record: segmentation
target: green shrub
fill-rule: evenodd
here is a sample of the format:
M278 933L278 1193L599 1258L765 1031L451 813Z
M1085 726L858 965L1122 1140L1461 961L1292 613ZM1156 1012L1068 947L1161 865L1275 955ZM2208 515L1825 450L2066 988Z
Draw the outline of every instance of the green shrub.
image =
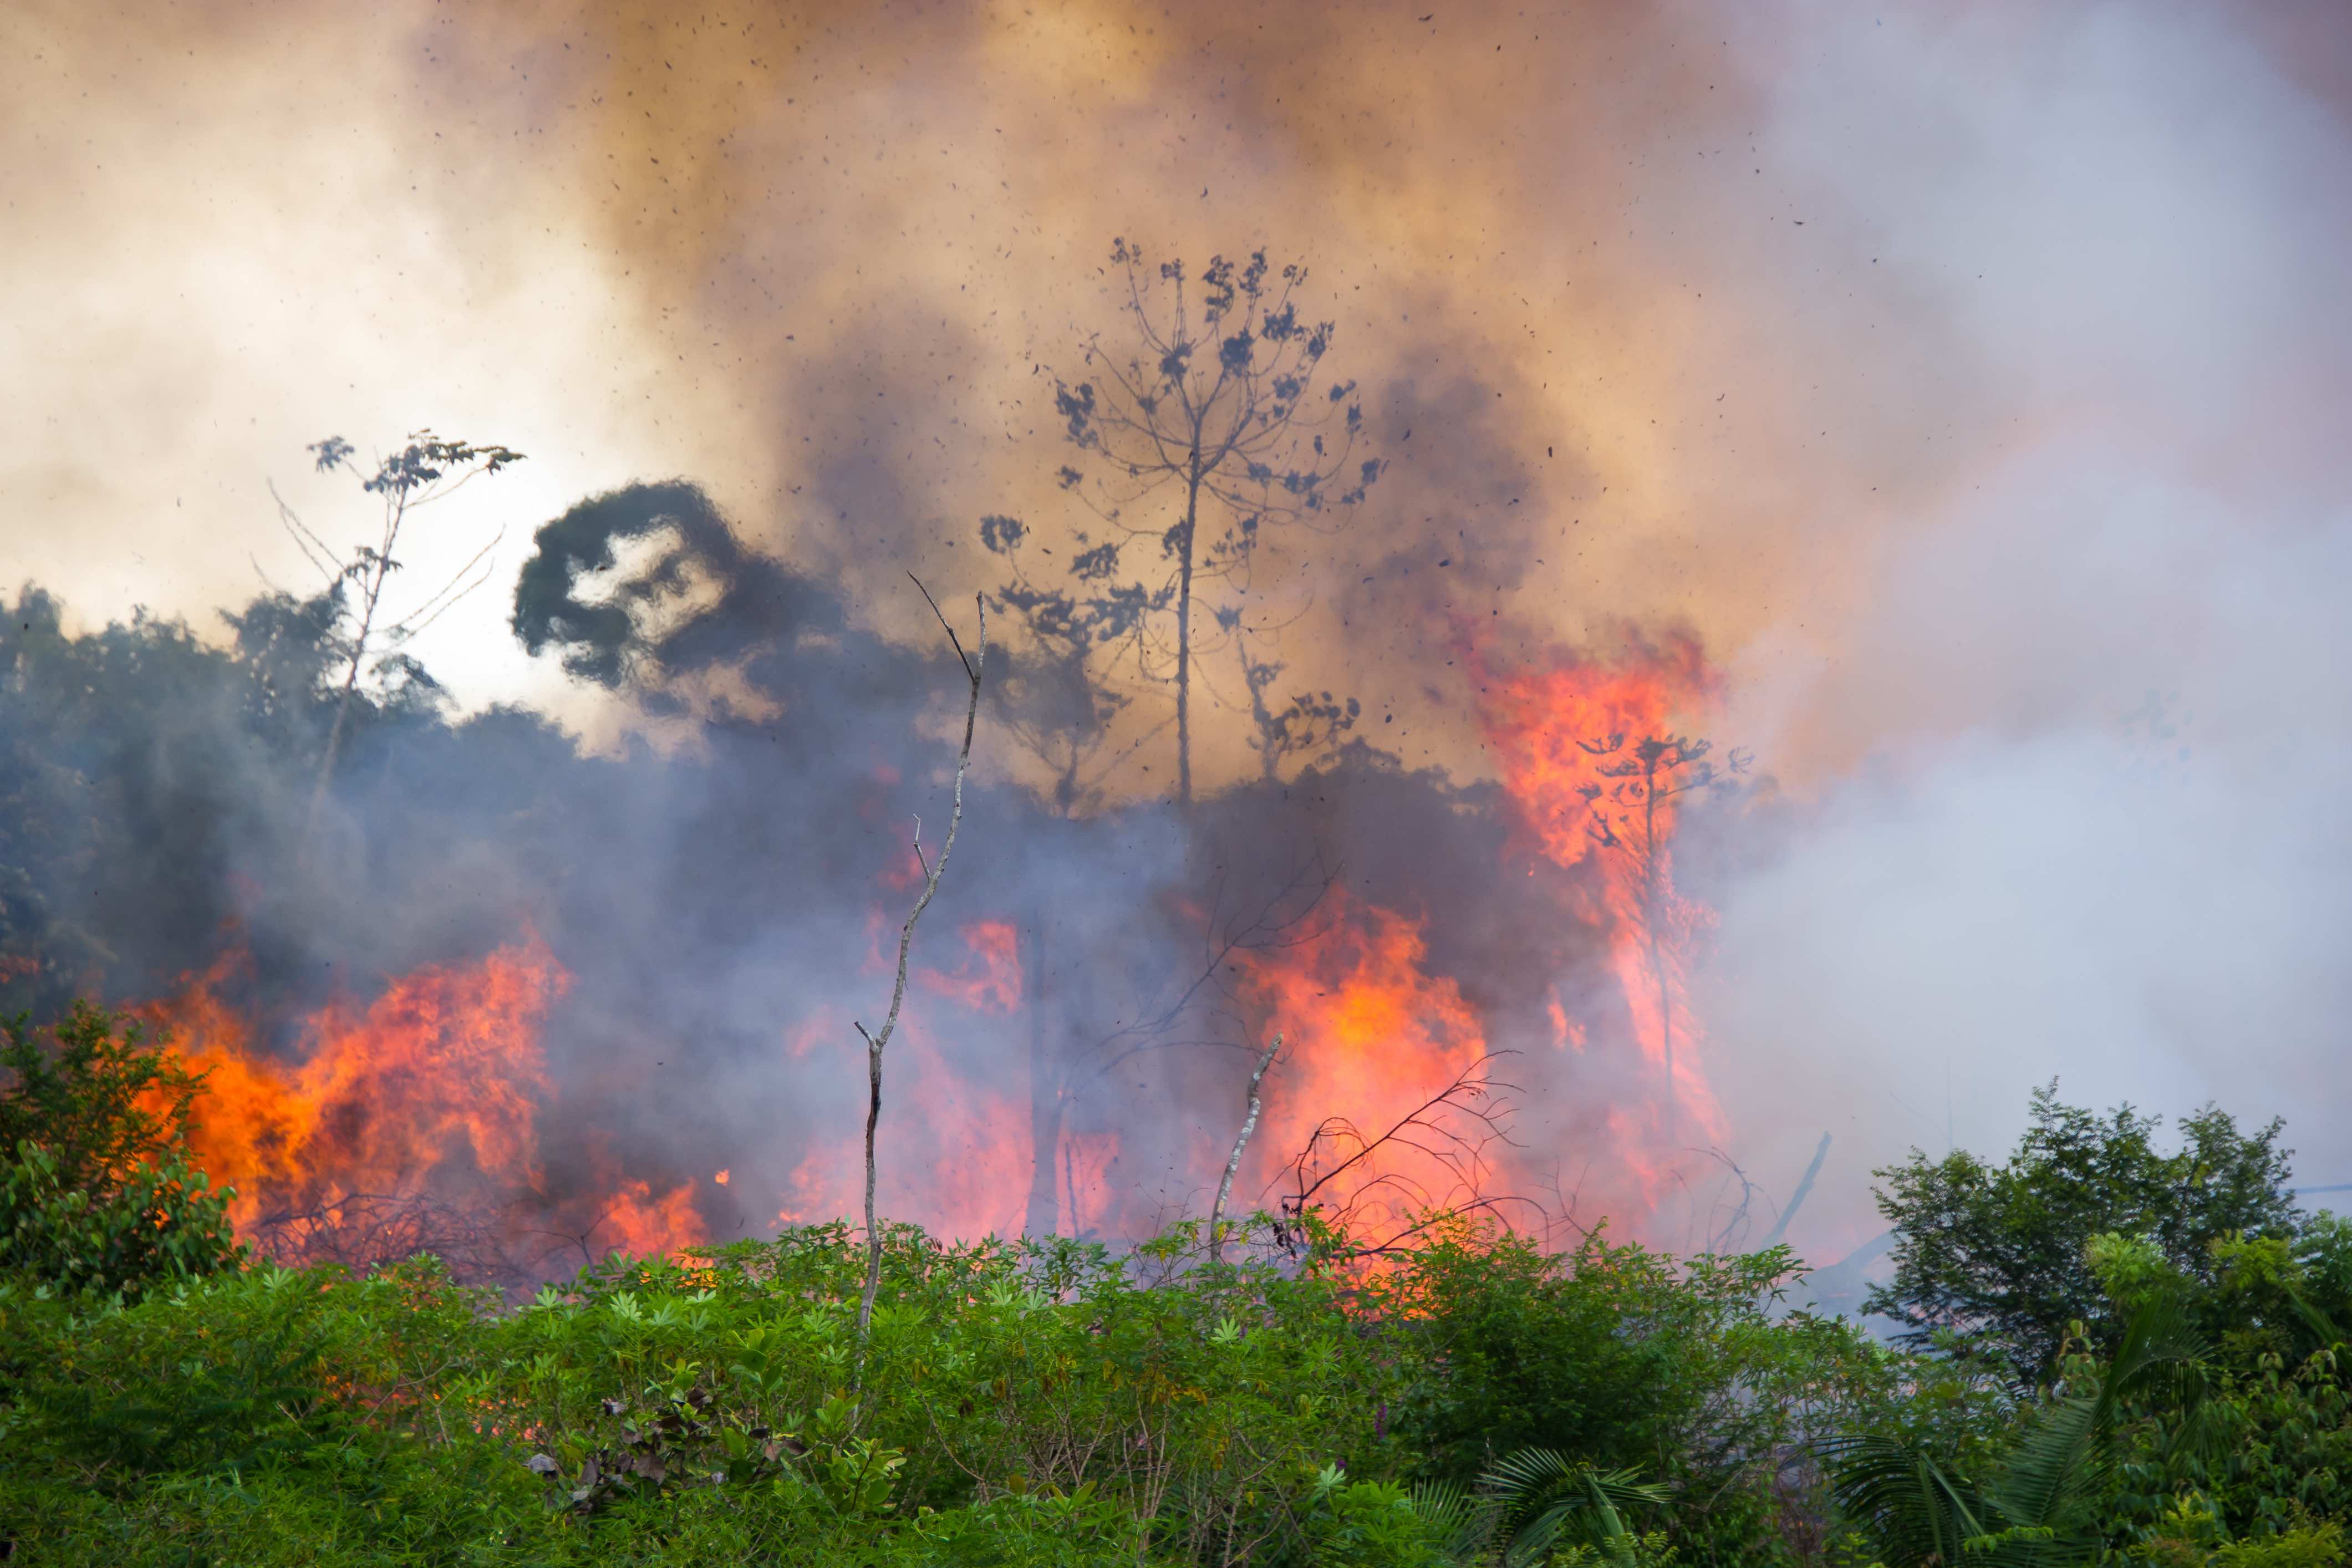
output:
M1445 1550L1453 1531L1446 1521L1418 1508L1412 1491L1398 1483L1372 1481L1342 1482L1336 1469L1321 1474L1305 1515L1310 1563L1317 1568L1444 1568L1453 1561Z
M114 1183L92 1188L68 1186L57 1154L30 1141L18 1144L14 1160L0 1163L0 1274L21 1274L68 1290L132 1294L235 1268L243 1257L226 1215L227 1193L213 1191L206 1177L175 1158L160 1168L140 1165Z
M0 1064L7 1078L0 1091L0 1276L17 1275L70 1291L136 1294L238 1266L243 1257L226 1214L229 1193L215 1190L188 1160L186 1143L192 1107L202 1083L163 1049L143 1044L138 1026L79 1003L46 1047L21 1017L0 1022Z

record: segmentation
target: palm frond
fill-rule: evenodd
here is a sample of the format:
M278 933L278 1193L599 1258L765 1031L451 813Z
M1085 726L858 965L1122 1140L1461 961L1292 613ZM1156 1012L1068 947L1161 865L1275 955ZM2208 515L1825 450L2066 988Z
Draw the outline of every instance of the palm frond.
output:
M1498 1505L1501 1525L1512 1532L1502 1560L1511 1565L1530 1562L1551 1546L1572 1520L1586 1514L1596 1543L1618 1552L1618 1543L1631 1538L1619 1510L1667 1507L1672 1496L1662 1484L1640 1482L1638 1469L1601 1470L1549 1449L1530 1447L1517 1451L1496 1462L1481 1479L1478 1488Z
M1967 1542L1985 1537L1990 1511L1983 1497L1965 1478L1954 1476L1917 1447L1886 1436L1863 1436L1829 1443L1822 1450L1832 1475L1833 1493L1841 1509L1864 1527L1876 1554L1891 1568L1914 1568L1958 1563Z
M2097 1562L2104 1545L2094 1510L2112 1483L2116 1460L2113 1437L2128 1403L2158 1400L2189 1415L2196 1442L2211 1441L2207 1424L2197 1422L2209 1385L2203 1350L2179 1301L2158 1298L2134 1312L2114 1358L2099 1372L2095 1387L2061 1395L2042 1405L2013 1440L1993 1479L1980 1489L1947 1470L1916 1446L1882 1436L1853 1438L1824 1447L1840 1506L1864 1526L1888 1568L1912 1568L1966 1561L1990 1568L2050 1568Z
M2061 1397L2043 1408L2011 1448L1997 1480L1986 1489L1990 1528L1975 1548L1988 1563L2053 1564L2097 1560L2100 1542L2088 1509L2104 1491L2113 1464L2107 1436L2112 1428L2111 1378L2097 1394Z
M1441 1550L1448 1561L1462 1565L1474 1562L1493 1538L1500 1520L1500 1507L1493 1498L1482 1497L1454 1480L1416 1482L1411 1492L1413 1512L1447 1532Z

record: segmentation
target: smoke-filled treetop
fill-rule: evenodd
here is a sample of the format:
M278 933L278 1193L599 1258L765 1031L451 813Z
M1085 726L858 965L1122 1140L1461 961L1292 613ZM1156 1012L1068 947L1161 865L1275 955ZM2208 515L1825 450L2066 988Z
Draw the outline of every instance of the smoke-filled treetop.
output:
M1056 486L1092 512L1105 537L1078 531L1060 568L1067 586L1045 586L1020 569L1030 530L1009 516L983 518L979 535L985 549L1014 561L1014 577L999 596L1025 617L1052 658L1077 662L1091 682L1125 679L1172 686L1179 805L1192 802L1192 699L1197 660L1230 646L1238 653L1271 774L1285 752L1304 749L1307 736L1267 713L1264 691L1280 669L1251 659L1248 638L1297 614L1254 589L1252 571L1265 533L1295 524L1332 531L1363 503L1383 464L1356 456L1365 421L1356 383L1318 380L1338 326L1303 318L1298 296L1309 275L1298 262L1274 269L1264 249L1236 262L1219 254L1193 271L1179 257L1150 265L1140 247L1121 237L1110 253L1126 283L1124 318L1116 339L1088 338L1082 350L1087 379L1055 381L1055 409L1076 458L1055 469ZM1084 751L1111 715L1098 704L1076 710L1050 731L1049 759L1062 761L1061 790L1073 793ZM1196 647L1195 586L1220 594ZM1156 547L1153 564L1137 570L1124 559L1129 546ZM1292 711L1308 729L1323 711L1303 698Z

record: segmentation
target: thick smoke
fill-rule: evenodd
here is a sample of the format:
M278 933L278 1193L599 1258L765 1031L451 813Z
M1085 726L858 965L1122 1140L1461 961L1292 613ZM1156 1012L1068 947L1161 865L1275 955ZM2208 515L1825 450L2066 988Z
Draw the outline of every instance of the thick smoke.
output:
M2330 274L2346 238L2344 100L2314 97L2296 78L2346 47L2340 28L2249 35L2239 14L2085 9L2032 30L1984 13L1933 29L1903 16L1832 37L1777 83L1765 144L1808 170L1812 223L1865 228L1940 328L1942 358L1908 366L1911 382L1950 396L1950 413L1910 432L1947 451L1934 494L1909 508L1874 552L1866 593L1827 637L1791 626L1750 644L1738 661L1753 740L1808 776L1722 890L1722 943L1706 988L1733 1099L1843 1139L1828 1177L1851 1193L1867 1165L1915 1146L1996 1148L2015 1133L2026 1087L2054 1077L2070 1099L2180 1111L2210 1100L2254 1121L2285 1113L2305 1180L2340 1183L2352 1168L2334 1081L2347 994L2337 952L2352 867L2342 816L2352 704L2341 605L2350 557L2340 412L2352 319Z

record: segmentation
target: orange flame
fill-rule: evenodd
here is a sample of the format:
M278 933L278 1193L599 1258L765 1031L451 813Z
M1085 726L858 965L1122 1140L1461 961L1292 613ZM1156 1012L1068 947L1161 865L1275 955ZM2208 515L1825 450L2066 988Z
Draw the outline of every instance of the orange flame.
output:
M1324 1132L1306 1167L1309 1184L1413 1113L1487 1054L1479 1017L1452 978L1426 973L1427 947L1422 922L1335 892L1326 905L1329 922L1305 943L1241 955L1242 993L1267 1030L1284 1033L1284 1064L1266 1080L1265 1109L1250 1160L1260 1179L1295 1192L1297 1180L1285 1170ZM1434 1132L1408 1136L1381 1148L1339 1178L1314 1200L1327 1210L1351 1210L1368 1225L1390 1223L1413 1209L1465 1199L1476 1181L1462 1150Z
M635 1258L668 1255L706 1240L708 1232L695 1205L692 1183L678 1184L656 1199L649 1181L633 1178L617 1182L604 1206L593 1236L599 1250L617 1250Z
M166 1031L187 1067L206 1075L206 1093L197 1103L192 1152L215 1180L237 1187L231 1218L244 1228L270 1205L414 1190L437 1172L465 1167L508 1187L528 1185L533 1178L535 1109L549 1087L538 1033L544 1016L569 981L543 944L535 939L498 950L474 964L423 969L395 981L363 1010L333 1003L306 1021L299 1063L282 1062L254 1051L247 1024L215 993L245 958L231 952L176 998L138 1009L144 1019Z
M919 969L915 978L924 988L981 1012L1013 1013L1021 1004L1024 982L1017 931L1010 921L985 920L965 923L960 930L971 955L953 973Z
M1722 1138L1723 1119L1698 1058L1700 1029L1686 997L1687 973L1696 939L1713 922L1713 912L1675 890L1671 846L1680 813L1672 789L1688 781L1669 772L1656 781L1654 799L1637 769L1640 746L1675 735L1675 723L1711 706L1720 685L1692 638L1675 636L1657 644L1634 643L1614 662L1561 655L1539 665L1503 671L1475 658L1480 720L1507 793L1543 857L1561 868L1591 866L1598 870L1598 901L1582 893L1573 917L1610 931L1610 960L1630 1014L1638 1047L1653 1063L1673 1062L1672 1080L1642 1142ZM1584 1026L1568 1017L1555 993L1551 1008L1556 1040L1583 1047ZM1627 1107L1617 1106L1608 1119L1622 1135L1633 1130Z

